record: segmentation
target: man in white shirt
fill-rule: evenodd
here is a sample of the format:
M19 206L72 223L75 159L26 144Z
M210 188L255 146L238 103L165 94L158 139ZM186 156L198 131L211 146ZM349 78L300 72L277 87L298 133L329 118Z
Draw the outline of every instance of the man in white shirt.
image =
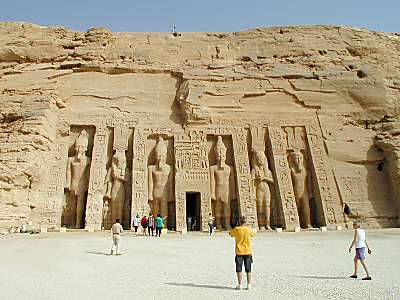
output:
M358 221L354 221L353 224L353 228L355 229L354 236L353 240L349 248L349 252L351 252L353 246L355 246L356 253L354 259L354 273L349 277L353 278L357 278L358 265L358 261L360 261L366 273L366 277L362 278L362 280L371 280L371 277L368 271L368 269L365 260L365 251L366 247L368 250L368 254L371 254L371 250L368 244L366 239L366 235L364 230L360 228L360 224Z
M112 234L113 244L111 250L111 256L113 253L115 247L115 251L116 255L121 255L120 250L120 244L121 238L120 236L123 231L123 229L120 223L119 224L120 220L118 219L116 219L116 221L112 226L111 230Z

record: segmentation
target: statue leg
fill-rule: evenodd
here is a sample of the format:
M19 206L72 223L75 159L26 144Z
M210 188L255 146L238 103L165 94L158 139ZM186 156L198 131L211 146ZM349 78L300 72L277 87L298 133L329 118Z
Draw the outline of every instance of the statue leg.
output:
M264 210L265 218L265 228L268 230L272 230L271 225L271 201L270 196L268 191L264 196L265 202L265 212Z
M220 200L216 200L215 203L215 208L216 206L215 213L215 217L216 225L218 229L222 229L222 201Z
M79 229L80 228L82 228L82 221L84 213L85 207L85 201L84 196L78 196L77 199L76 216L75 225L76 225L75 227Z
M163 217L168 217L168 201L164 199L163 198L160 202L161 206L160 209L162 218Z
M230 229L231 227L231 208L230 201L226 201L225 203L224 201L224 206L225 224L225 229Z
M305 228L312 228L311 221L310 208L309 201L308 199L304 197L302 200L302 209L303 221Z
M260 229L264 224L264 220L262 210L263 195L262 190L261 192L259 188L257 188L256 193L256 202L257 208L256 206L257 211L257 215L258 225Z
M125 193L125 189L122 185L119 190L117 199L118 205L118 217L120 220L120 224L124 223L123 222L123 213L124 205Z

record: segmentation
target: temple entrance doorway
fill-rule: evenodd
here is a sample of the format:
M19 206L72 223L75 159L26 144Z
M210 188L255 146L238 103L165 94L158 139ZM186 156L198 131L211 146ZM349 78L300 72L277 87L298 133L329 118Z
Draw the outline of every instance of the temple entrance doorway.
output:
M190 231L199 231L201 222L200 217L200 193L198 192L186 192L186 214L187 230Z

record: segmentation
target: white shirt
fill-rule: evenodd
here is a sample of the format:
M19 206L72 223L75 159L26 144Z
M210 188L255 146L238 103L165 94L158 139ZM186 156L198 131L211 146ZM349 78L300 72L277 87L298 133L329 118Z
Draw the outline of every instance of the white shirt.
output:
M133 221L133 226L139 226L140 220L140 218L135 217Z
M365 248L366 246L365 240L366 235L364 230L359 228L357 230L356 228L357 234L355 244L355 248Z
M113 234L119 234L123 232L123 228L122 227L119 223L115 223L114 225L113 223L111 230Z

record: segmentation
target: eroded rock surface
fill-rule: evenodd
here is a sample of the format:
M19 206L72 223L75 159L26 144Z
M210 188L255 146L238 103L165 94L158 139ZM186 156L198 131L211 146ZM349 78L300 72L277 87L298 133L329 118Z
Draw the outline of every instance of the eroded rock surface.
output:
M208 168L216 162L212 150L218 135L224 135L228 164L235 167L237 193L232 199L237 208L232 214L246 214L257 226L256 197L250 173L251 127L261 127L266 136L262 142L275 179L272 201L271 226L290 228L300 226L294 197L284 193L284 183L288 193L293 192L293 184L284 181L291 176L288 167L279 171L279 164L293 149L304 152L306 168L312 176L313 196L310 200L314 226L341 224L346 220L341 207L350 206L353 216L363 218L370 227L396 226L400 208L400 118L400 39L399 35L337 26L308 26L256 29L233 33L181 33L175 36L169 33L113 33L104 28L91 29L84 33L23 23L0 23L0 227L19 225L29 221L49 227L58 227L74 221L64 220L68 206L64 191L66 167L73 143L82 129L87 129L90 137L88 155L92 157L91 176L87 198L85 226L101 229L104 180L116 148L125 151L132 177L124 205L124 225L128 228L132 214L149 212L146 169L155 163L152 151L160 137L164 137L168 145L167 163L174 166L176 173L172 189L176 192L169 208L169 226L180 230L186 227L185 192L198 192L200 196L199 229L206 228L208 212L213 212L213 204L210 198ZM116 134L122 128L131 129L130 133ZM195 146L191 150L184 147L185 141ZM189 185L199 179L199 187ZM191 153L190 159L185 160L185 153ZM322 169L327 179L319 177Z

